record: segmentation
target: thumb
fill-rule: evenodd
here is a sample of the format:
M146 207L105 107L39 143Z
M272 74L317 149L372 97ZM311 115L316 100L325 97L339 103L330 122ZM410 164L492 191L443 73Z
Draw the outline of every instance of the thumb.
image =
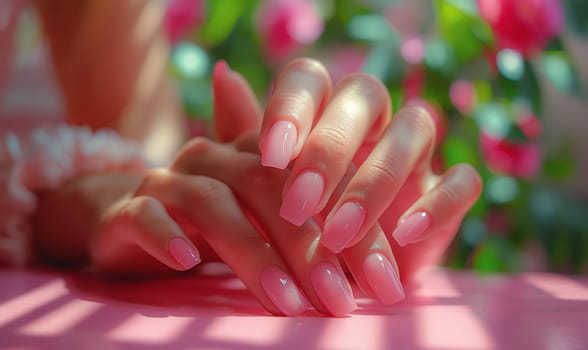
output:
M261 125L261 108L250 86L241 75L231 69L225 61L218 61L214 68L213 77L214 113L214 130L217 140L221 142L228 142L232 141L246 132L253 130L259 130Z

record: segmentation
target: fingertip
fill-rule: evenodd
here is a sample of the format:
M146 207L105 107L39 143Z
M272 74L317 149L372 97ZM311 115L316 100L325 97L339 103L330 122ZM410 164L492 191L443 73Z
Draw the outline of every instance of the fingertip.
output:
M398 244L402 247L414 242L420 240L427 231L431 225L431 215L424 211L417 211L402 219L392 234L392 236Z
M265 136L261 146L261 156L262 165L279 169L285 169L291 161L298 139L298 132L296 127L292 122L283 120L273 124Z
M231 70L228 64L225 60L218 60L214 66L213 71L213 80L217 80L221 78L231 71Z

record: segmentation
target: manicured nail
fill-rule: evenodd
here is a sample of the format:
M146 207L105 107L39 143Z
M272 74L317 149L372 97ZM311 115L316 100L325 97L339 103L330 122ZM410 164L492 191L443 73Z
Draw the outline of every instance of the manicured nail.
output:
M401 220L399 224L393 232L392 235L397 242L400 246L404 246L415 241L419 239L422 234L428 229L431 223L431 219L430 215L426 212L419 211L412 214L405 219Z
M343 204L325 224L325 227L320 240L321 244L330 250L335 253L339 253L355 238L363 223L366 217L366 213L365 209L360 203L351 201Z
M335 316L343 316L348 314L356 308L356 303L350 286L347 281L337 269L337 268L330 263L324 262L320 262L311 270L311 282L322 304Z
M215 65L213 69L213 79L215 80L231 71L231 70L226 61L222 60L219 60Z
M295 316L300 314L306 310L310 305L290 276L289 276L277 266L269 266L262 271L260 275L260 281L269 298L282 313L287 316Z
M280 216L291 223L297 226L301 226L310 216L314 214L323 192L324 188L324 179L320 174L311 171L307 171L300 174L291 185L283 201L280 211Z
M405 298L405 293L403 288L397 271L386 257L379 253L370 254L364 261L363 266L363 271L367 282L374 292L379 300L384 304L389 305L393 304Z
M170 253L176 260L176 261L186 269L190 269L197 264L200 263L201 259L198 252L183 239L181 238L174 238L168 242L168 249Z
M274 123L267 134L262 149L262 165L282 169L286 168L290 161L296 145L298 134L297 130L294 124L288 121L279 121Z

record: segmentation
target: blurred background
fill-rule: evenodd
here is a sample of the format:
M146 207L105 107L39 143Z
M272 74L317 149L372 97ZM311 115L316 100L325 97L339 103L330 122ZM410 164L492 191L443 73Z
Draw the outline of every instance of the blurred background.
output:
M485 185L483 195L464 220L458 236L447 255L445 264L453 268L470 268L483 273L533 271L584 273L588 271L588 85L588 0L192 0L151 0L158 10L154 20L165 35L169 52L165 65L180 104L180 111L189 121L191 135L207 135L211 124L212 104L211 81L212 67L217 60L226 60L232 68L244 75L262 101L266 99L277 71L294 56L309 56L323 61L336 81L346 74L361 71L372 73L385 82L396 109L409 102L423 105L435 118L440 136L434 166L440 171L462 161L473 164L483 176ZM0 93L0 116L60 115L64 108L44 42L38 14L30 5L17 20L15 43L4 90ZM0 3L0 30L8 25Z

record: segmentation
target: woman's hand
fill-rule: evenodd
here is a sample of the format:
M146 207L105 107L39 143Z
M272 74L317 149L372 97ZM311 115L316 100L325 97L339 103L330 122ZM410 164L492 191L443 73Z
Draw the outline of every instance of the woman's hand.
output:
M294 225L302 225L308 218L319 216L325 219L320 241L322 245L336 254L359 243L375 230L387 236L397 256L403 279L412 278L419 269L436 263L456 233L463 217L479 196L482 185L479 175L470 165L460 164L437 176L431 169L431 160L435 144L436 128L431 116L425 109L416 107L401 108L393 117L388 92L381 82L367 74L350 75L333 85L327 71L319 62L308 59L297 59L285 66L276 79L273 92L264 113L259 143L263 165L280 169L291 168L284 187L279 214ZM232 111L233 116L243 110L253 111L259 109L251 99L240 99L235 85L228 96L223 96L223 90L216 89L216 105L222 105L230 99L241 102L239 108ZM236 81L236 73L230 72L216 79L218 87L224 81ZM248 86L241 85L242 94L247 95ZM231 118L220 115L221 120Z

